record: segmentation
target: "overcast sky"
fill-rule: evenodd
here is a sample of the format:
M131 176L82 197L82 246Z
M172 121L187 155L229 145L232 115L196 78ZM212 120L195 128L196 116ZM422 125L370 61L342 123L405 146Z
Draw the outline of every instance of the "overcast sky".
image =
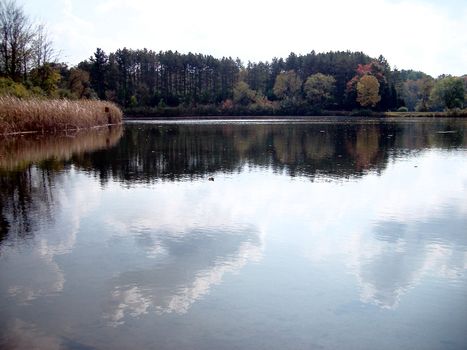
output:
M287 57L291 51L304 55L312 50L319 52L343 50L362 51L373 57L383 54L393 68L421 70L434 76L444 73L456 75L467 74L467 0L457 0L302 0L238 0L234 1L206 0L19 0L30 17L46 24L57 49L61 50L60 60L75 64L91 56L98 46L108 53L122 47L178 51L184 53L191 51L220 57L225 56L239 57L243 62L269 60L273 57Z

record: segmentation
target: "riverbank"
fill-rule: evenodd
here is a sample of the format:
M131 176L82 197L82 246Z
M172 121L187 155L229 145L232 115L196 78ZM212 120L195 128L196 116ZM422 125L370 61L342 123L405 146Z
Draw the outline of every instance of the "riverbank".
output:
M368 110L359 110L347 111L343 110L335 111L330 110L312 111L303 111L303 113L297 113L301 111L295 111L292 113L285 113L288 111L271 109L270 108L254 110L238 108L227 109L215 108L215 106L203 106L192 109L177 107L153 108L129 108L124 110L124 118L127 120L155 120L178 119L184 120L189 119L250 119L253 117L256 119L305 119L317 117L379 117L412 118L435 118L456 117L467 118L467 109L442 112L379 112Z
M78 100L74 101L63 99L21 99L9 96L2 96L0 99L0 135L24 132L52 132L82 129L111 124L119 124L122 122L123 114L119 107L112 103L107 101L85 100Z

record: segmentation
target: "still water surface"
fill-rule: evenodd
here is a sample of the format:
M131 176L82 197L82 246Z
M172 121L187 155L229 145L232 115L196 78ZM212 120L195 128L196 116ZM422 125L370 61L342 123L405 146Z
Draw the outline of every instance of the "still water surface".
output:
M467 120L342 121L292 122L221 122L133 123L121 127L55 137L35 136L11 137L0 140L0 349L467 349Z

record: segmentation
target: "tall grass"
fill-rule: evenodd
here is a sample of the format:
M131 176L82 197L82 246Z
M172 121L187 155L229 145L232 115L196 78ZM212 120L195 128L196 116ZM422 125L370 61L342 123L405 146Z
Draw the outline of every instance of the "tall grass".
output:
M122 120L122 112L115 104L106 101L84 100L73 101L62 99L21 99L11 96L0 96L0 134L32 131L45 132L52 132L64 130L87 128L97 126L111 124L119 124Z

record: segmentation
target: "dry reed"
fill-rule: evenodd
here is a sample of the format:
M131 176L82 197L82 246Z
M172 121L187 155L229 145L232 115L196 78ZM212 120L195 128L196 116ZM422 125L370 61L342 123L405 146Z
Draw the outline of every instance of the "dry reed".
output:
M52 132L65 130L87 128L110 124L119 124L122 120L122 112L115 104L106 101L86 100L81 100L73 101L62 99L51 99L47 100L31 99L20 99L10 96L0 96L0 135L4 134L22 132Z

